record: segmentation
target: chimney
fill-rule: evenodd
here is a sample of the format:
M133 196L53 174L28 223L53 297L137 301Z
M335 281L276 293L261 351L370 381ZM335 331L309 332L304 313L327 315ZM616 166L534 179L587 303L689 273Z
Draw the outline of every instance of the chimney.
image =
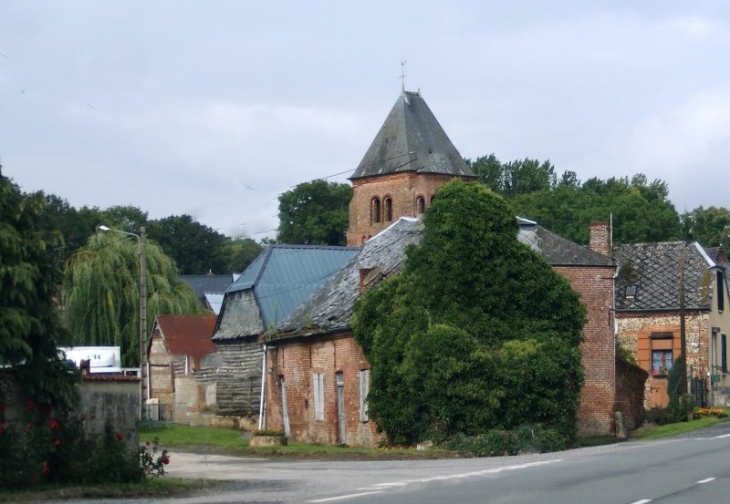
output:
M590 224L590 231L589 248L594 251L608 257L611 257L611 250L612 246L611 241L611 232L609 222L601 221L603 222L595 222Z

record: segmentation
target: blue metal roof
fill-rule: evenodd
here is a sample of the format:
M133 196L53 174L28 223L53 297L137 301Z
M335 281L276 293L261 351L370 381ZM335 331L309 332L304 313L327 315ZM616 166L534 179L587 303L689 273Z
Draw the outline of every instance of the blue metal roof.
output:
M339 271L360 249L356 247L337 247L294 245L269 245L260 255L225 292L230 293L248 289L252 289L261 313L264 327L271 327L281 322L331 276Z

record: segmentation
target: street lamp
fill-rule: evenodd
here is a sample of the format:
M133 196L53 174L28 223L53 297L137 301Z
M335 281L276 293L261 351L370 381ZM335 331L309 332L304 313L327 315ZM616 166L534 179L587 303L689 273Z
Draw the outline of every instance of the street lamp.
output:
M135 237L138 242L139 275L139 362L142 391L141 398L141 408L140 413L142 416L142 406L144 402L147 390L146 375L146 342L147 338L146 315L147 292L146 285L146 266L145 243L145 228L140 226L140 233L138 234L110 228L104 225L99 225L98 229L103 232L114 232Z

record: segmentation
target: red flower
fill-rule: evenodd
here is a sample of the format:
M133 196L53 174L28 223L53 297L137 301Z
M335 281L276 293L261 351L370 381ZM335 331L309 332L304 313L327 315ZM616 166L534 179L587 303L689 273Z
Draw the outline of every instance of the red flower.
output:
M54 444L55 447L59 447L61 443L60 439L56 439L53 444Z
M52 418L48 420L48 423L51 429L55 429L59 427L59 424L57 420L53 418Z
M168 465L170 461L169 457L167 455L163 455L161 458L161 462L165 465Z
M32 411L34 410L36 405L34 400L32 399L28 399L26 403L26 406L28 410Z
M46 460L43 463L42 470L42 474L45 475L49 474L50 473L50 469Z
M115 439L118 441L122 441L124 437L122 433L118 432L116 432L115 435Z

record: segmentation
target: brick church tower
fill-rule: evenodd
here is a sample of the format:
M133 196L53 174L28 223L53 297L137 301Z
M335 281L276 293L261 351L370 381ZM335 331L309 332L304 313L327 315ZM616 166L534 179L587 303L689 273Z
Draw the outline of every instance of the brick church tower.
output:
M465 180L474 180L476 176L458 152L419 93L403 91L396 102L358 167L350 178L353 185L353 194L349 208L349 227L347 233L347 244L357 247L404 215L414 217L424 213L438 187L454 178Z

